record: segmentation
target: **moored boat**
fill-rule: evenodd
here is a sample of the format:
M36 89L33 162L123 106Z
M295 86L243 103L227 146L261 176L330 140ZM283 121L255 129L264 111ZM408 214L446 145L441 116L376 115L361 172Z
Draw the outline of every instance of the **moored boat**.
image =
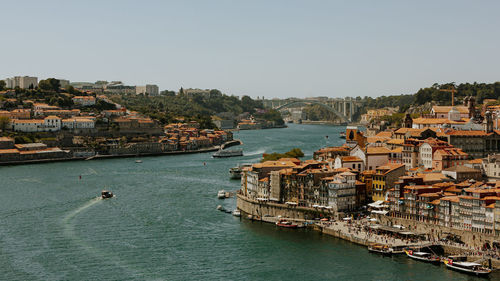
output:
M241 175L242 169L246 167L250 167L252 165L250 164L245 164L241 165L230 168L229 172L231 176L229 177L232 179L241 179Z
M241 212L237 209L235 209L232 213L234 216L239 217L241 216Z
M283 219L281 219L276 222L276 224L277 226L287 228L297 228L298 226L298 225L293 223L290 221Z
M385 255L392 255L392 249L390 248L386 245L377 244L373 244L368 246L368 251L371 252L380 254Z
M440 258L431 254L431 253L417 251L409 250L405 250L406 255L411 258L417 260L429 263L436 264L440 265Z
M345 139L346 137L346 133L344 132L340 132L339 136L341 139Z
M225 190L220 190L217 195L218 199L223 199L227 197L225 196L226 194Z
M450 269L461 272L478 276L486 276L490 274L492 270L482 266L481 264L472 262L460 261L454 261L451 259L446 259L448 260L444 260L444 262L447 268Z

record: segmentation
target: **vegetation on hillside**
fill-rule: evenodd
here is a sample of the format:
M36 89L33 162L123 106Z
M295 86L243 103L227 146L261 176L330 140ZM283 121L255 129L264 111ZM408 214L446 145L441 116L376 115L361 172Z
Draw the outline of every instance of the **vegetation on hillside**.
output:
M198 121L202 128L215 128L211 121L211 116L221 113L227 113L234 116L247 112L254 115L254 117L276 122L278 124L284 124L279 112L272 110L264 110L262 101L254 100L248 96L243 96L241 99L235 96L226 95L215 89L207 93L184 94L182 87L178 94L170 92L162 92L163 94L159 96L130 95L111 95L110 97L113 101L123 105L128 108L142 113L159 121L164 124L170 123L182 118L186 121Z
M274 153L268 154L264 153L261 162L270 161L275 161L281 158L296 158L303 157L304 155L304 153L299 148L295 148L285 153Z

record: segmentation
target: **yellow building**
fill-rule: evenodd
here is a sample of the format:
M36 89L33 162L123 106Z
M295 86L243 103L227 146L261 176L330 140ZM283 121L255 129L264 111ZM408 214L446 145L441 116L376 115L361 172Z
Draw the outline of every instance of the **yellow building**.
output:
M380 200L385 201L386 199L386 194L388 190L394 187L394 182L396 182L399 178L405 174L405 168L404 164L394 163L389 163L385 165L377 168L373 176L372 183L372 200L375 202Z

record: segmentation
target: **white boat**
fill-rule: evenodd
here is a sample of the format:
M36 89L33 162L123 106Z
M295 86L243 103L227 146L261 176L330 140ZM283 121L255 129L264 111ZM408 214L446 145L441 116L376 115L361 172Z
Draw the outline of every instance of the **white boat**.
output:
M218 191L217 197L220 199L223 199L227 197L225 196L226 194L225 190L222 190Z
M241 212L237 209L235 209L232 213L234 216L239 217L241 216Z
M414 251L412 250L405 250L405 252L407 255L409 257L413 259L429 263L436 264L440 264L440 258L432 255L431 253Z
M448 269L450 269L470 274L480 276L486 276L490 274L492 270L485 267L484 267L480 264L472 262L460 261L454 261L450 259L444 261L444 262Z
M220 149L212 155L215 158L234 157L239 156L243 156L243 150L241 149L228 150L224 150Z
M142 160L135 160L135 163L142 163Z

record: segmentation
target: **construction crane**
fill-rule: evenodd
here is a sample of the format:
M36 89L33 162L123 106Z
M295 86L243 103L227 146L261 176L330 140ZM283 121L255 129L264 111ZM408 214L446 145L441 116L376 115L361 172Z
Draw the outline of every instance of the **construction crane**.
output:
M439 91L447 92L451 92L452 94L452 106L454 106L454 95L457 91L453 85L451 89L439 89Z

